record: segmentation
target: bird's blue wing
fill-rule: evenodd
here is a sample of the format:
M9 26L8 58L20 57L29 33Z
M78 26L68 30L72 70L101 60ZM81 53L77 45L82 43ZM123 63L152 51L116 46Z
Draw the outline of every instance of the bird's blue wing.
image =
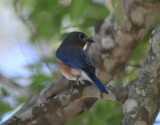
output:
M67 46L63 47L60 47L56 52L56 57L63 62L68 65L74 68L82 70L85 72L86 72L89 77L97 87L98 87L100 91L104 93L108 93L107 89L104 86L98 78L96 77L95 72L95 67L94 65L90 59L86 54L84 51L79 48L72 46Z
M87 73L93 73L94 75L95 71L95 67L93 63L83 50L80 49L80 48L72 46L66 46L64 47L60 47L56 52L56 57L63 62L68 65L74 68L83 70Z

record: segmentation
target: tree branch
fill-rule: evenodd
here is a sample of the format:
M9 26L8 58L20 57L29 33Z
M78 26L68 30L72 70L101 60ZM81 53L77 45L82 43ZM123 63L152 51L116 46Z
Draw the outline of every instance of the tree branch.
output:
M123 91L123 88L117 88L115 89L111 87L109 88L112 89L112 94L110 90L110 94L102 94L94 85L86 87L84 86L79 86L70 90L66 90L61 93L57 94L54 98L51 99L46 102L38 104L29 109L25 110L22 110L14 115L11 119L6 122L5 125L24 125L32 121L33 121L39 117L44 115L45 114L53 112L55 112L56 116L60 111L61 116L60 114L59 118L63 118L60 120L62 123L62 119L65 117L68 116L65 112L71 111L72 112L77 113L82 110L82 106L83 106L84 108L85 104L93 102L95 99L93 101L93 98L101 98L109 100L117 100L115 99L120 98L119 100L123 99L121 98L126 98L123 94L119 94L120 91ZM76 107L78 108L73 108L73 106ZM117 98L116 96L117 94L118 96ZM125 94L125 95L129 95L127 94ZM128 92L123 92L126 93ZM124 96L119 96L122 95ZM64 114L61 113L63 112ZM81 106L79 106L80 104ZM70 117L71 119L71 116Z
M160 23L154 30L152 33L151 43L149 52L147 58L141 71L138 77L130 84L128 88L129 88L128 98L127 99L123 105L124 118L122 124L123 125L153 125L154 122L157 115L159 111L160 103L160 97L159 99L160 91Z

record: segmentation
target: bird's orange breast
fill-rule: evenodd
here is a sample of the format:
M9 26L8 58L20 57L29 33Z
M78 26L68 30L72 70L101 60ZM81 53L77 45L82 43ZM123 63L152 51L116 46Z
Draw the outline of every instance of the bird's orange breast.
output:
M66 64L61 61L62 60L57 59L57 64L59 68L61 73L69 80L76 80L79 75L80 77L80 70L73 68Z

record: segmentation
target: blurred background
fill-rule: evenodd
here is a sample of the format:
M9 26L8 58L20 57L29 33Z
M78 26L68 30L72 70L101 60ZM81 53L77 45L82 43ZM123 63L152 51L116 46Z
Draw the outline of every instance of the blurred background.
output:
M37 93L50 84L59 77L59 73L56 66L55 51L61 42L64 37L68 32L76 30L84 32L90 36L90 37L94 36L94 28L97 21L101 21L105 19L109 14L106 3L102 0L90 0L86 1L82 0L22 0L24 1L16 0L1 0L0 3L0 123L1 123L10 117L15 112L24 105L28 98ZM111 101L107 101L99 99L90 110L83 113L67 123L67 125L83 124L84 125L119 125L122 118L122 109L120 104ZM136 77L145 58L148 50L149 44L148 44L150 31L146 36L144 40L137 46L133 52L130 57L126 68L124 72L117 76L114 80L115 84L122 83L128 83ZM114 8L118 8L119 0L113 0L112 4ZM159 125L158 118L154 125ZM125 78L122 81L121 77Z

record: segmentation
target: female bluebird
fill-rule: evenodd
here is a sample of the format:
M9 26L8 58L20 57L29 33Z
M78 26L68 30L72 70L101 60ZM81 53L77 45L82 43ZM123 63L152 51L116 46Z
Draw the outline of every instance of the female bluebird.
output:
M86 53L83 50L83 48L87 42L94 42L93 40L89 39L88 39L87 35L81 32L74 31L74 32L69 33L65 38L56 52L57 62L59 68L61 72L68 80L81 81L86 80L91 82L95 84L102 93L107 93L108 95L108 91L97 77L95 74L95 67L93 63Z

